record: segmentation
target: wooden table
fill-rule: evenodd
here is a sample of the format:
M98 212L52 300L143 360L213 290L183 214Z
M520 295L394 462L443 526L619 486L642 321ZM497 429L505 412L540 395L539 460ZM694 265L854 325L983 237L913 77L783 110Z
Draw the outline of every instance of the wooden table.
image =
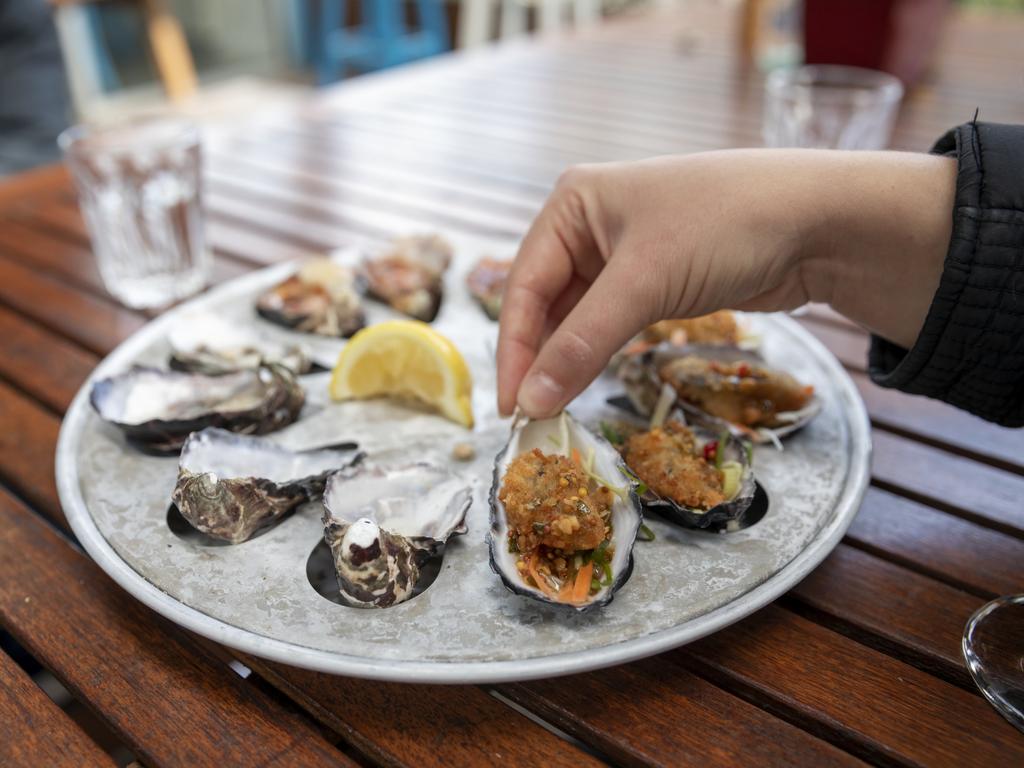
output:
M1004 765L1024 763L1024 740L975 691L960 659L960 634L967 617L988 598L1024 588L1024 433L1001 429L941 404L873 387L864 372L867 336L829 312L816 310L801 319L846 365L867 403L874 427L874 477L860 514L832 557L787 596L745 621L700 642L649 660L567 679L493 687L406 686L331 677L239 656L170 625L122 592L72 542L56 496L52 460L62 412L98 359L148 319L111 301L102 289L67 175L57 166L6 180L0 189L0 625L83 702L147 765L452 765L584 766L605 762L628 765ZM729 13L701 8L689 17L626 19L569 40L443 60L331 89L302 111L276 114L248 125L209 154L208 205L219 280L280 260L423 226L492 238L520 236L562 168L570 163L758 144L761 77L736 66ZM965 16L954 22L935 81L915 92L906 105L895 145L921 151L947 127L972 118L1024 122L1020 63L1021 20ZM105 764L105 756L79 726L48 700L10 658L0 655L0 765Z

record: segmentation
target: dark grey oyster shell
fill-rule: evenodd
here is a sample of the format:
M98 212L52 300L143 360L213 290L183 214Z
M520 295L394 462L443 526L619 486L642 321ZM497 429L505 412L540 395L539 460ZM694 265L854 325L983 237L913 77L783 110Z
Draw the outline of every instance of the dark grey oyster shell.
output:
M178 452L189 434L209 426L221 427L240 434L264 434L281 428L296 420L304 402L304 391L291 371L281 365L269 365L219 376L136 367L125 373L94 382L89 400L100 417L122 430L130 443L145 451L158 454L169 454Z
M421 569L428 560L442 554L449 537L466 532L465 518L472 501L472 484L443 468L424 463L397 467L365 466L354 471L336 473L329 478L324 497L324 537L331 550L341 595L347 604L358 607L386 607L400 603L416 594Z
M327 258L308 261L292 276L264 293L256 301L256 312L266 320L296 331L332 337L349 337L365 326L365 314L362 307L359 282L352 270Z
M485 257L480 259L467 276L466 281L468 290L481 306L487 316L492 320L499 320L505 286L513 261L512 259L497 259L489 257Z
M202 313L193 313L179 318L168 333L168 342L171 348L169 365L172 369L213 375L256 368L262 365L278 364L288 368L298 375L308 372L312 366L308 352L302 346L283 344L262 336L249 328L234 324L217 315Z
M509 442L496 458L490 495L490 530L488 536L491 568L512 593L561 607L584 611L607 605L628 580L633 570L633 546L643 521L640 498L637 494L637 484L618 452L608 441L579 423L567 411L556 417L540 421L519 419L514 422ZM585 457L593 450L593 469L618 495L612 507L612 542L614 549L611 565L613 577L610 585L603 587L581 604L563 603L551 598L542 591L525 583L516 566L516 553L509 551L509 526L504 506L498 496L508 467L513 458L537 448L548 454L561 453L568 455L574 447Z
M752 446L724 429L718 433L712 433L696 425L687 424L697 439L698 449L711 442L722 443L722 463L735 462L742 469L737 490L733 496L722 503L710 508L691 507L660 496L643 482L643 478L633 473L642 485L640 497L646 510L650 510L668 520L684 527L699 529L723 529L732 521L739 520L753 501L757 486L752 464L753 455ZM684 415L678 412L668 417L686 424ZM640 430L646 430L648 426L630 425Z
M182 515L194 528L215 538L235 544L247 540L258 531L279 520L301 504L321 497L328 477L332 472L355 466L365 456L353 448L345 450L322 449L296 452L285 449L265 438L240 435L217 428L208 428L190 435L182 448L177 482L171 498Z
M726 363L745 362L771 370L761 355L754 351L736 347L697 345L684 346L663 344L638 354L619 357L615 373L623 383L628 397L637 412L644 416L652 415L660 398L664 396L665 384L657 372L666 364L691 355L705 359ZM712 432L719 432L725 428L738 437L760 444L770 443L780 446L781 440L807 425L822 409L821 399L816 394L811 396L806 406L797 411L777 413L776 418L783 423L777 426L752 429L739 424L732 423L704 411L695 405L678 398L673 405L685 413L688 423L700 426Z
M362 270L370 295L402 313L425 322L433 322L439 310L443 292L443 276L450 262L453 251L452 246L443 238L437 235L416 235L395 239L388 248L365 259Z

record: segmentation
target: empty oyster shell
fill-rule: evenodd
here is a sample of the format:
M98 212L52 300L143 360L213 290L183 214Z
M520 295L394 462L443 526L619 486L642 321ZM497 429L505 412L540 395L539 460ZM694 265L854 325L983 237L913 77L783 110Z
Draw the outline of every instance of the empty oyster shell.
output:
M484 257L478 261L475 266L467 276L467 286L471 294L478 302L491 320L498 320L500 315L504 290L505 286L513 261L512 259L497 259L490 257Z
M395 239L389 248L364 260L363 271L371 295L402 313L426 322L430 322L437 316L442 296L442 278L450 262L453 251L452 246L443 238L437 235L417 235Z
M233 543L244 542L261 529L277 521L303 503L321 498L329 473L356 465L365 455L353 449L343 450L324 449L296 452L285 449L265 438L239 435L219 428L208 428L190 435L182 448L177 482L171 498L186 520L196 529L216 538Z
M667 384L677 395L676 403L689 422L715 432L727 429L735 435L759 444L772 443L779 445L781 440L809 423L822 407L820 398L789 375L767 367L762 357L754 351L730 347L697 345L679 346L664 344L641 353L625 357L618 363L617 374L624 384L631 403L644 416L651 415Z
M730 521L739 520L753 501L756 489L750 446L724 430L717 435L695 426L687 426L681 413L671 417L662 425L645 428L628 423L602 424L602 432L619 450L630 470L640 482L644 507L679 525L692 528L725 527Z
M307 373L312 366L308 352L300 346L282 344L261 335L252 330L229 322L217 314L193 313L180 318L172 327L168 335L168 342L171 348L170 367L176 370L215 374L257 368L263 364L280 364L298 374Z
M363 311L356 276L351 270L327 257L308 261L292 276L260 296L256 304L256 311L264 318L274 323L297 331L333 337L349 337L365 325L365 315Z
M122 430L130 442L149 453L177 453L189 434L208 426L219 426L236 433L263 434L284 427L296 419L304 401L304 391L290 370L280 365L270 365L218 376L135 367L125 373L95 382L90 395L91 404L100 417Z
M472 501L472 487L467 481L440 467L420 463L401 467L364 467L355 471L334 473L329 479L324 498L324 537L331 550L341 595L348 604L359 607L386 607L405 601L415 594L421 568L427 560L442 553L445 544L452 535L466 533L465 518Z
M571 607L581 611L608 604L629 578L633 566L632 549L643 519L636 483L617 451L609 442L578 423L566 412L558 417L540 421L521 420L514 423L509 442L496 459L490 498L491 527L488 538L491 566L511 592L548 603ZM586 594L573 595L577 584L585 588Z

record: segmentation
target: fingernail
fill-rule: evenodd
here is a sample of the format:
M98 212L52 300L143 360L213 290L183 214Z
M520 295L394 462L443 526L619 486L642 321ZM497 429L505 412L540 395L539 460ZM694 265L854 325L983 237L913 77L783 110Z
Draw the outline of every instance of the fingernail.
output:
M544 416L554 411L560 404L565 391L563 387L550 376L543 372L537 372L529 375L522 384L518 397L518 405L529 415L535 417Z

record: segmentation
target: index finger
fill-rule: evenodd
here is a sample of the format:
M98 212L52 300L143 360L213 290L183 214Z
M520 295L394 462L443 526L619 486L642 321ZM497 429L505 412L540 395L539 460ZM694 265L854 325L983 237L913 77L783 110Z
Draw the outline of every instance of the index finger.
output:
M545 329L548 313L553 302L569 284L574 272L572 258L558 234L552 220L554 216L549 203L542 211L524 238L509 275L502 301L497 352L498 410L503 415L509 415L515 406L518 389L523 377L535 358Z

